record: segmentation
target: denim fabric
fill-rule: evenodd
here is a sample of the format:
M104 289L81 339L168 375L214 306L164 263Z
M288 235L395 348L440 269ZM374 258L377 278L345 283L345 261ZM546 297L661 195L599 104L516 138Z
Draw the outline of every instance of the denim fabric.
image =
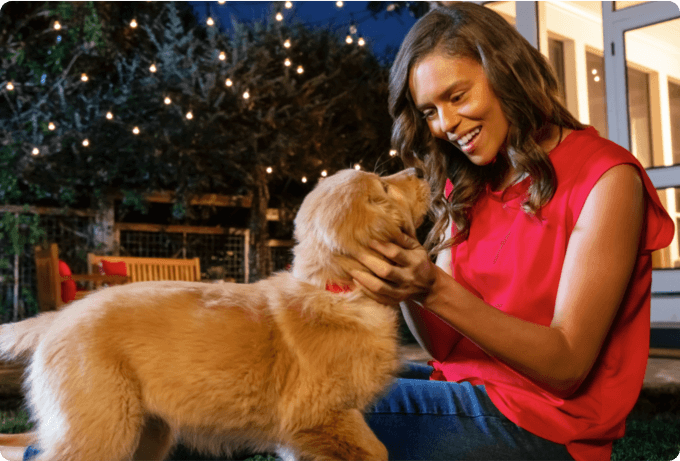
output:
M474 386L468 383L458 383L427 380L433 368L425 365L409 363L406 370L387 392L366 414L366 420L376 435L386 446L391 460L572 460L565 446L541 438L524 430L509 420L493 405L483 386Z
M33 446L28 446L24 453L23 457L23 461L29 461L36 457L40 452L38 449Z

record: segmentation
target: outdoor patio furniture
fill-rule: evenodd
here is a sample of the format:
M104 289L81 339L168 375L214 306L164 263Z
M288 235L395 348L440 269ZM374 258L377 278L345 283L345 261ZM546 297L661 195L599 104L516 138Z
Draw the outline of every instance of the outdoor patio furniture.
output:
M120 256L102 256L88 253L88 272L92 274L100 273L100 270L107 274L116 274L128 276L130 282L170 280L177 281L201 281L200 258L185 259Z
M34 254L36 270L38 302L41 312L60 309L73 299L64 300L62 293L63 283L87 282L91 289L99 288L103 284L121 284L130 281L129 277L94 274L80 274L60 275L59 268L58 245L53 243L45 248L36 245ZM75 292L74 299L81 299L89 290L79 290Z

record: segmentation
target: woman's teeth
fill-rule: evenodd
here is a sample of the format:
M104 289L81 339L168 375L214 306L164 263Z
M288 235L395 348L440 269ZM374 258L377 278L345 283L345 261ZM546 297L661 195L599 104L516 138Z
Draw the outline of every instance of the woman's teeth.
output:
M481 127L479 127L473 130L463 137L457 140L457 142L462 148L466 145L481 131Z

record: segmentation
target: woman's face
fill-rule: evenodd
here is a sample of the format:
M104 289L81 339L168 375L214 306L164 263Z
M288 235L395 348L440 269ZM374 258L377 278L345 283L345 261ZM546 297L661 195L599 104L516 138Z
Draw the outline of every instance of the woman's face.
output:
M465 57L451 57L435 51L416 63L412 69L409 78L409 86L411 95L416 107L426 121L432 134L436 137L454 143L475 165L486 165L492 162L505 143L508 131L509 124L501 108L500 101L494 93L484 73L482 66L472 59Z

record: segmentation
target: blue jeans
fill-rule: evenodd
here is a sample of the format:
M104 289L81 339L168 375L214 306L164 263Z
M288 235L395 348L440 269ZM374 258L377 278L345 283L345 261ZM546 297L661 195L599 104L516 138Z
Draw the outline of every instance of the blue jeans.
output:
M391 460L572 460L564 445L545 440L521 428L509 420L493 405L483 386L473 386L468 383L429 381L429 376L432 371L430 366L409 362L406 368L384 396L366 412L366 420L376 435L387 448ZM23 458L28 461L39 452L30 446ZM172 459L179 459L176 452ZM205 459L191 456L191 459Z
M368 409L366 419L370 427L389 451L389 460L572 460L565 446L541 438L519 427L504 416L490 400L484 386L474 386L468 383L428 381L433 368L424 364L408 363L406 369L387 392L373 407Z

